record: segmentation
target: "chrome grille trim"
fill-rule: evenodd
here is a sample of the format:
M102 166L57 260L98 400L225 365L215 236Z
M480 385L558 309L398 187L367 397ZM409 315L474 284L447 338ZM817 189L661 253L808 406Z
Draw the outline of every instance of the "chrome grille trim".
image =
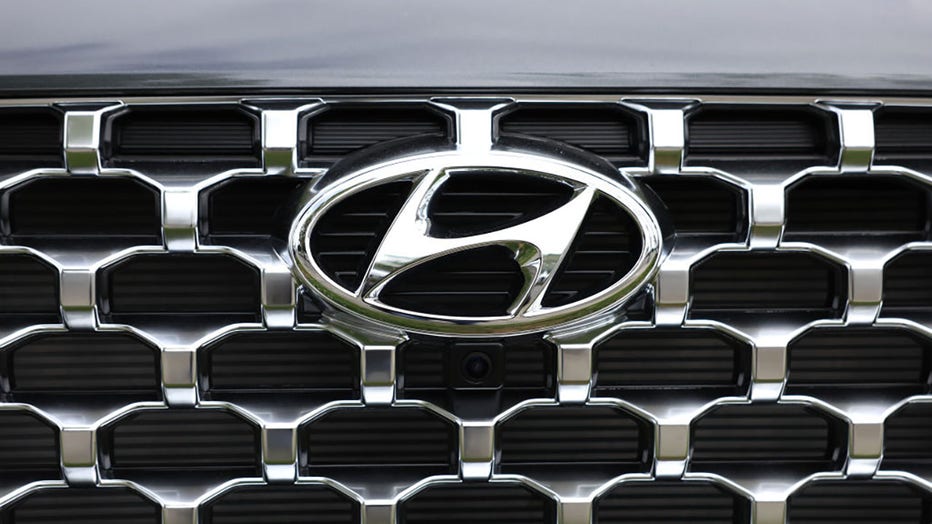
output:
M134 333L160 348L164 402L143 402L95 411L71 411L19 403L0 403L0 409L34 412L60 429L63 481L39 481L0 494L0 506L43 487L74 485L128 486L162 505L165 524L195 523L197 506L236 486L275 483L327 484L363 504L363 522L370 524L394 522L396 504L431 484L468 480L517 481L558 500L558 523L589 523L593 499L620 483L670 478L707 479L752 499L753 523L784 522L787 496L812 479L872 478L901 480L932 492L932 479L902 471L878 471L883 451L883 421L907 402L932 402L932 395L919 395L903 399L847 403L805 396L785 396L787 343L813 326L898 326L927 338L932 337L932 324L915 319L880 316L884 265L904 250L932 251L932 242L914 242L899 246L846 246L782 241L785 189L803 177L837 175L854 172L905 177L932 186L932 175L903 167L874 164L873 99L829 101L806 97L672 96L643 100L629 96L521 96L485 99L492 108L476 109L456 98L399 97L391 100L367 97L270 99L225 97L129 98L94 111L65 109L64 169L36 169L0 179L0 191L35 176L126 176L156 187L162 195L163 245L137 247L110 252L44 252L27 246L0 246L0 253L24 253L38 256L59 270L63 323L33 326L0 334L0 349L33 334L71 329ZM558 352L557 399L535 399L522 402L490 420L462 420L427 402L395 399L395 347L406 339L402 333L381 332L341 313L329 312L321 323L303 324L296 321L297 288L287 260L279 253L246 245L203 246L198 236L198 197L201 192L232 177L288 176L312 179L325 170L299 167L297 155L299 116L324 104L352 102L428 102L456 114L460 147L489 147L495 111L514 103L613 102L647 114L650 143L648 168L621 169L635 178L660 173L692 174L720 179L749 193L747 239L725 244L677 243L654 280L655 322L629 321L610 316L548 334ZM753 353L750 400L758 402L784 401L809 405L840 417L849 425L848 461L843 471L818 473L802 479L757 478L741 479L688 471L690 423L714 406L749 402L745 397L726 397L698 404L673 398L638 404L615 398L592 398L592 352L595 344L621 330L648 329L654 326L709 327L750 343ZM144 408L194 407L230 410L245 416L260 428L264 478L238 479L176 493L124 480L100 478L96 430L117 418ZM264 330L271 328L327 331L361 348L362 401L336 401L308 410L293 406L261 413L233 403L198 400L197 348L232 332ZM297 427L338 407L364 405L419 406L458 425L460 475L434 477L388 490L375 486L349 486L321 477L297 477ZM152 329L101 322L96 310L94 275L99 269L136 254L169 252L229 254L260 270L262 322L221 326L175 326ZM649 419L655 431L653 474L627 474L583 491L572 481L547 483L519 476L494 474L495 426L528 407L562 404L611 405ZM153 175L133 170L102 167L100 147L100 127L105 116L130 104L237 103L260 110L263 168L238 169L201 177ZM845 318L799 324L775 319L766 323L688 319L690 269L714 251L809 251L838 262L848 270L849 300ZM815 166L786 176L745 177L710 167L683 167L685 107L710 102L807 104L836 114L841 141L838 166ZM64 104L90 101L85 99L2 101L0 106ZM890 98L884 104L932 106L928 99ZM293 109L279 109L284 100Z

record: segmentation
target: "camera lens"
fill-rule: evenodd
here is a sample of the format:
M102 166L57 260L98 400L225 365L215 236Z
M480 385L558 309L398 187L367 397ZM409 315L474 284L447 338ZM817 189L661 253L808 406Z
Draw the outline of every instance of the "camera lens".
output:
M462 369L463 374L466 380L472 383L480 383L487 378L490 374L492 367L491 361L487 355L483 353L476 352L467 355L463 360Z

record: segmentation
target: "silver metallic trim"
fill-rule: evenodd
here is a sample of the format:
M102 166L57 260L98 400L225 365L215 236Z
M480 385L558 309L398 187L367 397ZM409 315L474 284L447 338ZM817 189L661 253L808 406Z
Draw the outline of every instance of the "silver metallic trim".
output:
M651 277L661 256L661 228L651 209L631 191L600 173L568 163L536 155L496 150L481 152L470 149L466 152L440 152L410 157L377 165L345 176L324 187L312 187L309 199L297 218L289 239L290 253L298 268L298 275L304 283L338 306L383 324L420 332L471 335L499 333L511 334L545 329L603 311L628 299ZM487 317L447 316L404 310L380 301L380 293L391 280L410 268L443 255L486 245L501 245L512 251L525 276L525 285L505 316ZM497 231L467 237L439 238L430 235L426 210L436 189L454 173L486 168L552 179L571 184L575 191L569 202L552 212L524 223ZM629 273L607 288L586 299L564 306L548 307L541 305L551 281L596 194L607 196L632 216L640 228L642 251ZM394 180L413 180L414 187L379 246L358 290L347 290L328 276L312 253L311 235L318 221L328 210L348 196Z
M117 104L93 111L69 111L65 112L64 135L64 154L67 168L69 172L78 175L86 174L95 175L99 173L102 167L100 152L101 123L103 115L118 109L123 105Z
M68 169L37 169L0 178L0 190L40 176L126 176L151 185L163 192L164 245L87 252L81 245L58 251L36 246L0 246L0 253L28 253L49 262L59 273L63 322L14 328L0 334L0 352L33 334L74 329L134 333L161 349L165 401L82 409L4 402L0 408L33 411L60 429L63 480L38 481L0 494L0 507L40 489L70 485L128 486L162 505L164 523L194 524L198 505L237 486L291 481L297 474L295 432L300 423L338 406L418 404L435 411L457 425L461 434L460 473L456 478L434 477L411 486L393 487L393 496L372 496L329 479L299 478L298 483L321 482L366 503L364 522L393 522L398 501L426 486L463 479L516 480L559 501L562 522L586 522L595 496L620 483L645 481L656 478L708 479L753 500L753 522L783 523L789 495L815 478L873 478L905 481L929 493L932 481L913 472L881 470L883 422L906 402L932 402L928 395L863 402L785 395L787 344L802 332L818 326L867 326L903 328L930 339L932 327L928 319L881 316L883 267L900 252L932 249L932 243L917 242L906 245L851 245L782 241L786 187L804 177L856 173L902 177L932 186L931 175L896 165L875 165L871 109L880 103L872 97L831 102L806 96L752 96L672 94L652 98L670 104L722 102L808 104L836 114L841 141L838 166L814 166L801 172L760 178L698 166L682 167L683 124L676 122L677 109L650 109L642 98L619 94L489 96L485 111L455 99L400 95L390 101L443 104L459 115L473 110L474 120L460 118L460 145L465 151L486 149L487 120L510 103L610 102L648 113L651 132L650 168L621 168L624 175L689 174L722 179L749 192L750 238L727 244L677 244L656 275L656 318L643 322L626 321L611 310L595 321L569 326L551 334L560 358L557 399L532 399L487 420L463 420L426 403L395 400L396 376L394 350L405 338L403 333L369 326L329 309L321 323L296 327L329 331L361 347L363 400L338 402L322 406L249 406L206 401L199 397L196 354L201 346L236 331L295 328L294 283L286 272L292 261L272 248L202 245L198 230L198 194L231 177L292 176L318 177L323 170L298 168L296 153L298 119L322 104L387 101L382 97L359 96L292 99L297 110L274 109L281 99L249 98L250 107L270 107L262 110L263 169L245 169L199 176L167 176L103 167L100 152L100 126L105 114L131 104L202 103L243 103L242 97L128 97L91 112L66 107L64 153ZM126 480L101 478L96 456L96 429L127 413L140 409L169 406L227 409L248 416L262 431L264 478L238 479L181 494L147 488ZM651 475L628 475L591 490L587 496L544 487L538 480L494 474L494 424L529 406L612 402L651 421L657 433L656 458ZM262 323L224 326L130 326L101 323L94 295L98 270L134 254L171 251L229 253L246 261L262 272ZM712 406L752 399L756 402L798 401L841 417L849 425L849 458L844 471L818 474L806 480L767 478L767 485L688 471L690 423ZM590 399L592 349L599 340L623 329L649 329L655 326L714 329L751 343L754 367L749 398L719 398L705 402L668 398L635 405L623 399ZM688 318L690 269L708 254L725 249L815 252L843 264L849 272L849 298L844 319L820 321L801 326L777 317L761 319L757 325ZM89 98L5 100L3 106L98 102ZM932 107L928 98L887 97L882 103Z

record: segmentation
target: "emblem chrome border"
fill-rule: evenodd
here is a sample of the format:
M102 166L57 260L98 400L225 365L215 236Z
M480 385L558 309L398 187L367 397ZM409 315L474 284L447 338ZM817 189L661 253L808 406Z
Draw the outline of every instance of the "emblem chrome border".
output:
M652 278L659 265L662 249L662 230L657 218L646 202L637 195L633 185L626 187L624 181L582 166L537 154L513 151L464 152L460 150L428 153L388 161L341 176L331 183L315 184L292 226L289 245L298 278L336 306L386 326L428 334L483 335L517 334L551 329L599 314L627 301ZM525 284L508 315L491 317L468 317L438 315L400 309L381 302L377 297L388 281L416 265L449 254L487 245L502 245L512 250L525 278ZM436 238L429 235L429 220L426 213L432 193L452 171L490 169L547 178L568 183L575 189L569 202L544 216L490 233L456 238ZM640 229L642 250L631 270L614 284L587 298L563 306L545 307L540 302L597 193L611 199L631 216ZM383 238L358 289L351 292L334 281L318 265L311 251L311 234L319 219L335 205L351 195L393 181L414 180L414 187ZM556 237L548 227L568 219L578 219L577 226Z

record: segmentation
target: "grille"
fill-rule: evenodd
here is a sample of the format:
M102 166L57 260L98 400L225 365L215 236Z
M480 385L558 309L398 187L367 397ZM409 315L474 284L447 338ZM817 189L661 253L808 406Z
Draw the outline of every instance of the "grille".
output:
M64 521L80 524L108 523L133 524L157 524L161 522L161 511L158 504L129 489L118 488L95 488L43 489L17 501L3 512L4 521L13 524L40 524L45 522Z
M507 98L350 97L292 98L232 97L99 100L0 101L0 522L212 523L317 522L332 524L537 523L746 523L927 522L932 514L930 425L932 400L932 224L932 101L875 97L838 104L806 97L710 97L706 100L578 93L570 97L519 95ZM374 323L336 307L334 297L296 276L289 244L296 209L349 172L416 154L470 150L484 142L503 152L545 156L603 174L606 182L626 187L658 218L664 243L658 269L629 300L559 328L451 335L390 329L390 317ZM567 205L581 188L532 172L483 165L450 171L419 218L431 236L456 242L531 223ZM521 261L513 247L482 242L465 251L445 252L388 282L378 298L411 315L493 317L507 314L525 289ZM321 213L310 239L314 261L338 289L359 291L383 240L420 179L414 172L340 199ZM559 262L541 306L559 309L598 295L628 274L645 247L638 217L605 193L597 195Z
M358 348L327 332L302 331L237 332L202 348L200 363L203 371L202 385L211 399L245 398L258 395L305 396L322 400L353 399L359 397L359 383Z
M381 143L407 139L430 138L443 141L451 138L451 121L448 115L434 107L420 104L393 105L383 104L370 105L362 104L342 104L310 114L305 118L302 130L301 149L303 153L303 164L310 166L332 163L347 155Z
M0 412L0 420L2 424L0 431L0 441L3 445L0 449L0 467L4 477L29 482L46 478L60 478L59 463L58 433L50 424L32 413L18 411L6 410Z
M0 156L0 173L7 174L39 168L64 168L62 116L60 112L50 107L6 108L0 115Z
M595 504L594 512L596 522L607 524L630 522L657 524L684 522L694 522L722 524L734 524L747 522L750 515L750 501L741 496L709 482L671 482L656 481L624 484L601 496Z
M476 522L491 522L505 524L544 524L556 522L556 506L553 500L542 494L516 484L497 483L495 484L442 484L430 487L403 501L399 508L399 522L407 524L429 524L439 522L448 522L458 524L466 524Z
M218 410L148 410L134 413L101 430L102 450L102 461L113 475L132 477L151 472L172 472L205 473L219 471L230 477L258 475L257 449L259 444L256 427L232 413Z
M130 334L98 332L76 332L72 333L49 333L30 337L5 351L11 399L15 401L30 398L52 397L59 395L126 395L128 400L134 398L158 400L162 397L157 347Z
M533 137L554 140L595 153L619 164L632 165L645 165L647 160L646 141L646 127L643 115L614 105L586 105L536 106L531 104L501 115L498 126L500 136L506 140L510 137Z
M717 407L697 419L692 426L692 467L697 470L714 471L767 467L777 470L799 468L812 472L839 468L846 437L846 428L843 422L806 406L790 404L771 404L767 405L725 405Z
M240 106L221 106L129 107L107 119L102 158L110 166L170 172L201 171L211 172L218 168L259 167L258 118Z
M515 416L501 423L499 429L500 468L502 472L530 474L552 470L561 470L585 467L590 475L594 472L622 473L643 470L648 464L652 437L644 422L627 412L607 407L590 406L586 407L535 407L520 412Z
M309 518L313 522L323 524L352 524L358 522L360 512L358 503L333 489L317 485L297 485L295 486L257 486L237 488L207 503L201 510L201 522L212 524L272 524L286 522L306 522Z
M7 202L5 209L10 244L41 245L58 241L105 242L120 245L157 244L161 242L161 224L159 196L155 189L136 180L121 178L108 179L92 178L41 177L32 179L5 192L3 197ZM112 220L114 216L122 217L119 221Z
M688 138L686 153L686 162L694 165L709 165L740 169L751 162L757 170L781 169L794 171L815 165L832 165L837 158L838 146L834 122L826 112L798 106L753 108L742 106L710 104L702 106L690 115L687 122Z
M801 523L838 524L857 521L872 522L908 523L921 522L927 518L928 496L909 484L886 481L817 481L802 488L788 500L788 522L795 524Z
M399 347L398 362L399 373L398 394L402 398L427 400L460 416L471 418L490 418L524 400L552 397L555 389L556 373L556 358L554 346L538 337L515 337L481 340L418 337Z
M595 391L599 396L611 396L677 390L690 394L703 394L717 397L746 392L749 381L751 348L745 343L718 332L700 329L646 329L621 332L596 345L594 356Z
M788 393L836 393L842 391L853 393L866 390L874 394L890 391L896 394L906 395L926 393L929 385L929 362L930 354L929 341L905 330L868 328L851 328L845 329L821 328L812 330L793 341L788 347Z
M839 318L843 312L845 297L844 269L825 259L805 253L782 252L770 254L756 253L719 252L696 265L692 273L692 316L708 318L749 315L774 314L788 316L800 315L809 318Z

